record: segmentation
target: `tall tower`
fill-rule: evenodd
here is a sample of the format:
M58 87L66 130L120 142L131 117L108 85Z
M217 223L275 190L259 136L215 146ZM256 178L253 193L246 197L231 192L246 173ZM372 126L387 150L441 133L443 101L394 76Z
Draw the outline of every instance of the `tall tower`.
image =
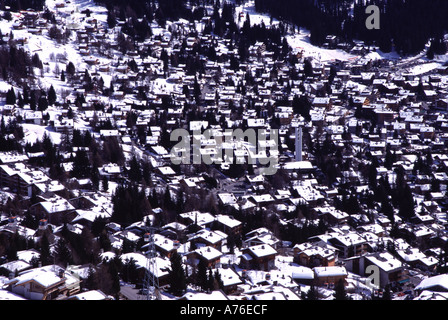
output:
M157 276L156 252L155 248L154 239L154 228L151 227L147 228L148 232L144 234L144 239L147 243L147 249L146 253L147 261L147 266L144 279L143 288L146 295L146 300L157 300L160 298L159 289L159 284Z
M299 124L296 128L295 126L295 160L298 161L302 161L302 129L300 125Z

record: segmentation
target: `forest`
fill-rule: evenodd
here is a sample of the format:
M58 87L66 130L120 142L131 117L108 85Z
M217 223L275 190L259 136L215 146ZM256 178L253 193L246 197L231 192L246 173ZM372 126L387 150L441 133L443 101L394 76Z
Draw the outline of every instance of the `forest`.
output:
M354 0L302 0L298 1L292 0L255 0L256 10L262 12L270 14L278 19L288 21L295 25L309 29L311 33L311 42L316 45L322 45L325 41L326 36L330 34L338 36L342 41L350 42L354 40L362 40L368 45L373 44L379 46L382 51L389 52L394 48L398 53L406 55L420 52L431 39L434 44L440 42L447 30L447 22L448 2L440 0L431 1L407 0L395 0L391 1L377 0L364 1ZM368 5L376 5L380 10L380 29L368 30L364 24L368 16L365 10ZM445 49L435 46L437 53Z
M428 2L417 0L395 0L391 1L377 0L362 1L354 0L255 0L255 7L258 12L268 14L286 24L290 24L310 30L312 44L320 46L325 43L327 35L336 35L341 42L351 43L356 40L362 40L368 45L378 46L383 52L389 52L394 49L399 53L405 55L419 53L430 40L433 44L432 49L436 54L443 54L447 49L439 45L448 29L448 21L444 18L448 13L448 2L441 0L436 0ZM199 20L203 14L203 8L207 5L218 6L231 3L209 0L175 0L159 1L155 0L139 1L130 0L125 3L115 0L96 0L96 2L105 4L110 10L114 8L122 16L131 12L140 18L144 16L149 20L155 18L161 24L168 19L174 19L183 18L189 20ZM380 10L380 29L367 30L365 23L368 16L365 9L369 5L376 5ZM213 21L215 27L213 32L219 33L220 21L216 21L215 15ZM243 1L236 1L236 5Z

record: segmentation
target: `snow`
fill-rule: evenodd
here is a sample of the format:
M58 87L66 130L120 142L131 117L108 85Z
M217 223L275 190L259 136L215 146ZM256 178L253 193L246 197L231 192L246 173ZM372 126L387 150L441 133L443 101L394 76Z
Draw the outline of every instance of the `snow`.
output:
M33 144L37 142L38 141L42 141L46 133L50 138L54 145L55 144L60 144L62 140L62 135L63 134L52 131L47 127L42 126L33 124L22 123L21 125L23 129L24 133L24 141L27 143Z
M83 292L72 297L80 300L103 300L107 297L105 294L98 290L92 290L84 292Z
M350 61L358 57L339 49L328 49L320 48L311 44L309 39L310 37L310 32L305 29L300 29L300 32L295 32L295 34L285 36L294 53L295 52L303 51L305 55L313 57L321 62L340 60L341 61ZM239 17L239 26L243 25L246 19L246 15L249 14L250 24L253 25L259 25L263 22L267 26L271 26L276 25L280 22L278 20L270 17L266 14L256 12L255 7L255 2L251 0L235 8L235 13L236 17Z
M224 293L220 291L213 291L209 293L190 291L183 295L180 299L183 300L200 300L198 301L207 300L228 300L228 299Z
M257 245L250 247L249 246L249 250L256 256L259 257L263 257L277 254L277 252L274 248L267 244L260 244L262 245Z
M438 287L446 289L448 289L448 275L446 274L443 274L435 276L422 280L420 284L415 287L415 290L424 290L429 289L432 287Z
M0 301L7 300L28 300L21 296L14 293L10 292L6 290L0 290Z
M410 68L408 72L413 75L421 75L432 71L442 66L442 64L438 62L430 62L428 63L420 64L416 66Z
M235 7L235 13L236 17L240 17L239 21L239 25L242 26L246 19L246 14L249 14L250 22L251 26L260 25L263 21L266 26L278 24L278 19L272 19L267 15L256 12L255 7L255 1L247 1L242 5Z
M313 269L317 277L329 277L342 276L346 276L348 271L344 268L346 267L333 266L330 266L326 267L316 267Z
M29 263L31 262L32 258L38 258L40 257L40 253L36 250L34 249L31 249L27 250L17 251L17 256L19 260L22 260Z
M195 250L195 252L209 261L215 259L219 258L222 254L221 252L213 247L209 246L204 246L206 247L202 247Z
M45 266L47 267L38 268L30 270L15 278L16 282L15 282L13 278L14 283L14 287L15 286L21 285L31 280L35 281L44 287L48 287L53 285L61 281L61 278L55 274L60 267L54 266Z
M299 34L295 33L297 34L287 36L287 40L293 51L294 52L298 52L303 51L306 56L310 56L314 58L320 62L329 62L338 60L343 61L352 61L359 57L339 49L330 49L320 48L311 44L309 39L310 37L310 32L305 29L301 29Z

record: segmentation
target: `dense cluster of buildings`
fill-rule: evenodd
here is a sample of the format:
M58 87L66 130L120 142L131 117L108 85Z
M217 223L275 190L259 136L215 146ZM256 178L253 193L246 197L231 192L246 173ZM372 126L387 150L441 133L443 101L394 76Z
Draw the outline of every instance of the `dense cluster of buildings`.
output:
M123 53L122 43L117 42L121 22L109 31L106 22L107 9L83 1L46 1L61 29L70 29L73 37L65 40L65 58L45 62L43 77L55 87L61 102L41 111L31 110L28 106L2 105L1 112L5 120L20 116L25 140L45 133L61 143L76 130L91 131L93 139L116 138L125 156L125 164L109 163L98 169L103 184L106 179L110 189L99 191L89 178L64 181L50 178L48 169L31 164L29 160L42 154L0 153L0 183L3 207L18 196L26 203L33 199L28 211L40 222L36 229L25 226L23 215L2 211L0 235L19 234L31 242L39 242L44 231L49 229L57 240L64 224L70 232L80 234L100 217L107 220L106 229L112 250L100 252L103 262L117 257L124 262L133 259L142 279L149 265L153 266L164 299L177 299L163 290L169 286L170 258L175 251L181 255L187 270L194 270L200 261L220 276L223 285L207 294L192 285L180 299L205 298L239 300L304 299L311 286L317 286L319 299L333 299L336 286L342 281L349 296L355 299L373 299L389 289L394 299L446 299L446 212L448 113L448 69L442 64L418 58L406 60L388 60L375 51L357 44L347 59L322 61L297 48L291 50L295 63L277 60L262 42L249 47L247 60L235 66L230 63L239 54L232 41L200 32L210 17L194 22L178 20L162 28L153 21L151 37L141 43L134 43ZM158 256L148 261L144 246L126 254L121 251L124 242L141 243L147 230L145 221L163 216L164 208L153 208L143 220L124 227L112 221L114 187L126 181L131 159L136 155L152 164L151 185L142 186L149 196L155 192L198 194L209 186L202 172L172 165L164 135L177 128L213 129L219 135L229 128L279 129L279 151L278 171L273 177L260 175L257 164L238 177L230 178L227 166L216 166L206 171L217 183L207 194L215 205L203 211L205 199L198 198L169 222L158 226L153 242ZM82 284L89 276L89 266L39 265L40 250L33 248L17 251L17 260L9 261L3 257L0 299L113 299L100 290L82 290ZM410 220L401 217L396 207L387 215L379 200L368 206L364 199L373 194L371 181L388 180L393 187L400 171L413 194L414 214ZM46 43L51 25L38 13L23 11L9 23L16 42L27 49ZM326 173L316 151L316 144L326 145L326 140L338 151L342 166L332 166ZM50 69L73 62L77 70L68 83L61 82ZM204 69L192 76L185 64L174 62L181 54L192 55ZM299 115L292 104L295 96L307 98L310 118ZM357 212L348 212L339 203L349 197L357 198ZM311 224L314 233L284 240L285 230L307 231ZM213 60L197 53L199 46L214 48L216 56ZM73 169L73 157L66 156L62 166L68 177ZM380 280L371 285L368 266L376 266ZM143 296L122 289L120 298L132 299ZM197 86L200 92L195 113L191 108ZM296 129L298 125L303 129L303 139L297 144ZM86 87L85 72L94 80L94 85ZM113 127L97 129L94 124L108 122ZM258 224L252 231L246 228L256 219ZM172 59L168 63L162 59L165 53ZM322 225L324 232L315 232ZM329 170L335 176L329 180Z

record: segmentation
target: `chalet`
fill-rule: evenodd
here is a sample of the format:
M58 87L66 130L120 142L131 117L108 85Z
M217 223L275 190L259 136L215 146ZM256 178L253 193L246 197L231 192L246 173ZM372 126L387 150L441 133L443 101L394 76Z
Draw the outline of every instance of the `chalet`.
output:
M10 190L19 194L28 195L31 193L31 188L19 177L19 173L29 172L30 170L25 164L18 162L20 163L13 163L2 165L0 165L0 186L4 188L5 187L9 188Z
M338 225L346 223L348 221L349 215L345 212L338 210L333 207L317 207L313 209L316 213L319 219L321 219L331 225Z
M25 123L29 123L32 124L41 125L43 120L43 116L42 111L28 111L23 114L23 119Z
M218 230L213 231L211 230L202 229L189 238L190 242L195 244L199 247L200 246L208 246L221 250L223 243L223 241L227 238L226 234Z
M179 248L180 244L181 243L177 240L172 240L160 234L154 234L154 244L156 248L156 250L162 254L162 256L169 258L172 254L175 251ZM146 248L150 245L146 244L141 248L144 249Z
M223 205L227 205L236 204L237 202L237 200L234 194L232 193L218 193L218 197L219 203Z
M242 268L269 271L275 267L275 258L278 252L273 247L267 244L261 244L259 245L251 246L243 250L243 253L240 258L240 264Z
M180 181L181 185L182 185L188 188L194 188L192 189L200 188L202 183L204 182L204 178L202 177L189 177L187 178L182 178Z
M106 177L110 179L116 177L117 177L121 174L122 170L122 169L120 166L115 163L106 163L108 164L104 164L102 167L98 168L99 175L102 177Z
M315 267L312 269L315 275L315 279L318 285L330 284L333 285L337 284L341 280L345 282L346 279L348 275L348 273L345 267L339 266L327 266L323 267Z
M336 249L321 241L322 242L312 243L308 242L300 244L296 244L293 248L294 255L294 259L300 265L312 268L319 266L334 266L337 258L337 251Z
M180 216L180 222L186 225L195 224L202 227L207 228L205 227L210 227L213 222L214 222L215 218L213 215L207 212L191 211L190 212L182 213L178 216Z
M80 292L80 282L78 278L67 272L62 268L56 265L49 265L47 266L28 270L23 272L16 277L7 282L8 290L27 299L34 300L55 300L64 298L76 294Z
M322 193L312 186L308 185L299 185L293 187L293 190L297 192L298 196L311 206L316 206L318 205L323 204L324 198L323 194Z
M32 266L27 262L19 259L19 260L10 261L0 265L0 274L2 274L6 276L9 276L20 273L28 269L32 268Z
M216 267L220 263L220 259L223 254L222 253L222 252L213 247L208 246L204 246L199 248L198 248L191 252L187 254L187 259L195 265L197 265L198 264L200 260L204 261L207 267L211 267L212 268Z
M245 239L243 242L244 246L248 247L257 245L266 244L274 248L275 249L279 248L281 241L269 230L265 228L259 228L249 232L245 234Z
M95 220L99 218L103 218L106 219L110 218L112 212L108 212L102 208L98 210L87 210L77 209L76 212L77 216L72 220L71 219L71 223L77 223L90 228Z
M260 195L252 195L250 196L250 200L255 204L259 206L265 206L269 204L271 204L275 202L275 199L269 194L264 194Z
M234 218L233 216L227 215L217 214L219 215L215 215L215 224L217 228L228 235L231 234L236 235L240 235L242 230L242 222Z
M382 225L378 224L366 224L358 227L357 229L361 234L367 232L371 232L377 236L380 237L386 236L386 231L384 227Z
M56 132L66 134L71 134L73 133L74 125L74 120L72 119L65 119L61 120L55 120L53 126Z
M51 195L43 195L40 202L34 204L30 207L30 211L39 219L46 219L50 223L56 225L63 222L72 221L76 216L75 208L71 204L69 201L55 194Z
M359 255L367 252L367 242L361 235L356 232L348 232L344 234L336 235L329 239L329 243L333 246L339 250L341 258L347 258Z
M187 229L187 226L181 223L177 222L173 222L165 225L161 228L160 233L162 235L172 240L177 240L181 238L185 233Z
M235 272L233 268L217 268L213 270L213 274L218 273L222 282L223 286L222 291L223 289L224 293L228 295L234 293L238 290L238 286L243 283L241 278L239 274Z
M395 112L388 108L383 108L379 106L380 107L375 108L374 111L375 114L377 119L377 123L379 124L383 124L386 122L393 122L395 117Z

